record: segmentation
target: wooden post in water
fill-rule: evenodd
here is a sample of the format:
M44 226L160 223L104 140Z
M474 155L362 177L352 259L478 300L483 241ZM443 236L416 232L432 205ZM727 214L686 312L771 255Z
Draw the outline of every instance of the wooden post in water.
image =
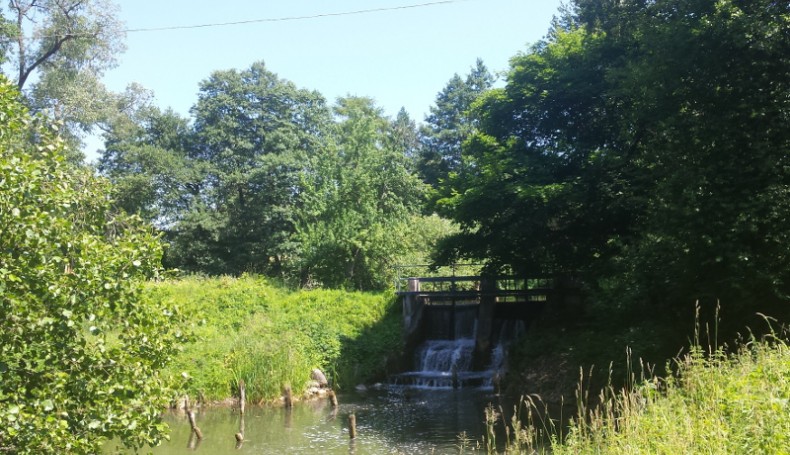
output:
M239 449L243 446L244 436L245 421L244 419L246 399L246 386L243 379L239 381L239 407L240 415L239 432L235 433L236 444L235 448Z
M349 436L352 441L356 438L356 417L354 413L350 414L348 418L349 424Z
M242 446L244 441L245 423L245 419L243 413L240 417L239 430L240 431L235 434L236 444L235 448L239 450Z
M291 387L287 384L284 389L284 404L287 409L288 409L292 408L293 404L293 400Z
M246 389L244 380L243 379L239 381L239 404L240 414L243 416L245 412L246 394Z
M196 424L194 411L191 408L188 395L185 395L184 402L185 400L185 410L192 430L192 434L194 434L197 438L198 442L203 439L203 434L199 428ZM191 436L190 439L191 442Z
M203 439L203 435L200 429L196 424L194 411L190 409L187 413L190 425L193 432L199 441Z
M334 391L330 389L328 392L328 396L333 409L338 407L338 401L336 395Z

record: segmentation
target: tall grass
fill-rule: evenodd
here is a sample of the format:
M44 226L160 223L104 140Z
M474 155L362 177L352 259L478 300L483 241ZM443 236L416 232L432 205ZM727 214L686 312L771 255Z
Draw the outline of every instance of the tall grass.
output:
M291 291L275 285L260 277L245 276L240 278L187 278L154 284L149 289L150 298L164 299L187 316L191 323L183 330L191 334L192 342L188 343L169 368L172 375L188 374L190 392L210 400L221 400L234 394L239 381L245 380L248 400L262 402L276 399L287 384L297 393L306 388L312 368L320 368L327 374L335 387L347 387L385 373L387 359L399 353L400 327L392 294L319 290L307 291Z
M687 354L676 360L665 378L646 375L619 389L607 387L592 401L581 381L577 393L577 416L568 424L547 418L545 408L535 396L524 399L508 426L506 446L507 453L604 454L790 454L790 346L778 336L771 335L759 340L754 337L743 343L731 355L718 348L703 349L698 343Z

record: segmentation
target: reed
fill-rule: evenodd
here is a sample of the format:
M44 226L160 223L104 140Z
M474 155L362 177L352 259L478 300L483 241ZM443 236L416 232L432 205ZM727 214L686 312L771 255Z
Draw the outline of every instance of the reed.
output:
M639 377L632 373L626 385L620 388L607 386L592 400L584 386L583 375L577 393L577 414L564 431L562 421L550 420L543 416L540 401L526 398L521 402L528 411L525 419L514 417L510 424L507 453L598 454L693 454L788 453L790 449L790 349L784 338L772 332L767 336L759 338L751 336L730 353L716 346L715 338L704 347L699 342L698 333L691 349L667 367L671 373L663 377L654 376L643 364Z

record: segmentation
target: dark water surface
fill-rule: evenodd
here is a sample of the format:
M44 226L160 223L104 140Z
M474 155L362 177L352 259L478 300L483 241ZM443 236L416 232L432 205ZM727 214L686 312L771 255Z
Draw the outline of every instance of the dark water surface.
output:
M326 400L297 404L291 409L249 406L244 417L244 442L237 450L234 436L240 429L241 420L236 409L224 408L211 408L199 411L196 416L198 426L204 434L204 439L195 445L187 418L182 414L166 414L165 419L171 428L171 441L153 449L155 455L204 454L404 454L446 454L475 453L473 449L477 441L481 441L485 431L484 410L489 403L499 406L499 399L489 391L478 389L418 389L390 388L386 390L339 396L340 406L335 411ZM356 417L358 435L354 441L349 441L348 416L353 413ZM462 453L460 434L465 434L470 439ZM109 444L106 453L114 453L114 444Z

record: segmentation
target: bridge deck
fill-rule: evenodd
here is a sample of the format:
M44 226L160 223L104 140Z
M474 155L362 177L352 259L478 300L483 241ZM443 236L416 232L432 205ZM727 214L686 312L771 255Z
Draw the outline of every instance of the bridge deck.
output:
M404 279L406 285L402 287L400 282L396 292L402 296L408 296L421 300L427 304L449 304L465 302L479 302L481 298L496 298L497 302L505 303L528 302L539 302L546 301L553 288L552 284L550 279L529 279L511 276L491 278L487 278L479 276L454 276L452 277L412 277Z

